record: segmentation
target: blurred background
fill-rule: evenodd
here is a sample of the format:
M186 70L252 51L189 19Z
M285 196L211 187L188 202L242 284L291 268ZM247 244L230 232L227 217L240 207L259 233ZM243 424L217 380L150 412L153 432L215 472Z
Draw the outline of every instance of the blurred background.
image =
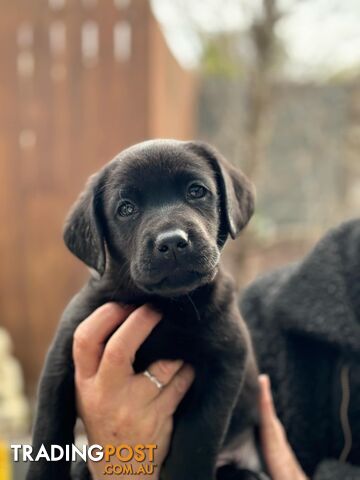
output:
M106 0L0 0L0 216L1 220L0 239L1 258L0 277L0 440L28 432L36 386L45 354L64 306L87 278L87 269L66 250L62 240L62 224L67 211L89 176L124 147L148 138L163 137L182 139L199 138L215 145L235 164L242 168L256 184L258 195L256 215L240 241L232 242L226 247L225 260L241 289L262 272L301 258L328 228L360 212L360 1L353 0Z

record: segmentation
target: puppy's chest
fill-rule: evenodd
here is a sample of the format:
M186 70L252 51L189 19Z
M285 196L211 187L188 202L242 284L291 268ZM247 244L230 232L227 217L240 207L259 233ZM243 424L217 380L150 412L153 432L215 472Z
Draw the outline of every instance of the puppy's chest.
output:
M136 371L141 371L148 367L152 362L161 359L181 359L195 367L199 367L217 355L221 349L218 344L216 330L206 314L203 314L200 318L201 312L192 313L179 311L181 312L166 312L161 321L146 340L138 351L135 360L134 366Z

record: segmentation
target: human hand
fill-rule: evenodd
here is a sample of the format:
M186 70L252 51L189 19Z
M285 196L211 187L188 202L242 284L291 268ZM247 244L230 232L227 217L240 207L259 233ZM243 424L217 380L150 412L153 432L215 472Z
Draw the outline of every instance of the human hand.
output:
M300 465L287 439L284 428L277 416L273 402L269 377L266 375L260 375L259 379L260 387L260 434L262 449L267 468L271 476L272 480L308 480Z
M153 310L148 305L144 305L136 310L113 303L108 303L99 308L80 324L74 335L73 354L75 366L75 380L78 411L85 425L89 444L110 445L121 445L156 444L155 459L156 468L152 476L146 475L147 479L157 479L160 473L160 469L168 451L173 427L173 414L192 383L194 376L193 369L179 360L175 361L164 360L155 362L147 369L165 386L161 389L142 374L135 374L132 365L137 350L161 319L161 315ZM119 477L104 474L106 464L104 460L100 462L89 462L89 468L95 480L102 478L110 479ZM123 480L134 477L122 476Z

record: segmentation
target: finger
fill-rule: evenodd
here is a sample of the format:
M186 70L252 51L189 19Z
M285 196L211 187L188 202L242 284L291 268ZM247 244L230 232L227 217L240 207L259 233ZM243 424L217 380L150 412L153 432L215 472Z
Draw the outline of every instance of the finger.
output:
M104 346L106 340L114 329L126 319L133 309L133 307L120 305L115 303L107 303L97 309L78 326L74 334L73 347L73 355L77 376L83 378L87 378L95 375L99 365Z
M288 445L285 431L276 413L272 396L270 378L266 375L259 375L260 389L260 405L261 427L261 436L265 455L282 454L283 456L288 454Z
M147 369L149 373L155 377L164 387L168 384L183 365L184 362L181 360L161 360L154 363ZM136 376L136 382L140 385L136 388L141 389L142 395L140 396L142 401L150 402L155 398L159 396L162 390L157 385L144 375L144 373L141 373Z
M114 333L106 344L103 356L101 360L98 372L101 376L103 380L108 381L113 385L115 380L122 383L124 375L134 374L132 366L135 356L138 349L161 319L161 314L152 309L149 305L143 305L132 312L127 319ZM114 367L116 374L114 377Z
M275 451L282 448L283 437L281 424L277 418L273 401L271 390L270 378L266 375L259 375L260 391L260 410L261 436L263 447L266 452Z
M195 373L193 368L189 365L185 364L178 372L174 377L169 383L168 385L163 388L159 396L155 400L158 409L163 412L167 415L173 415L181 401L189 389L195 377Z
M268 375L259 375L260 391L260 412L262 427L263 431L278 429L281 425L277 417L276 411L274 405L271 389L270 379Z
M270 380L267 375L259 375L260 391L260 404L261 426L260 430L262 449L269 472L274 480L287 480L290 478L296 480L307 480L305 475L287 439L286 433L282 424L277 416L272 396Z
M274 404L271 388L271 384L269 376L264 374L259 376L260 388L260 412L262 427L263 432L269 436L274 437L274 432L276 431L277 438L282 441L285 439L286 441L286 434L284 429L279 419L278 419Z

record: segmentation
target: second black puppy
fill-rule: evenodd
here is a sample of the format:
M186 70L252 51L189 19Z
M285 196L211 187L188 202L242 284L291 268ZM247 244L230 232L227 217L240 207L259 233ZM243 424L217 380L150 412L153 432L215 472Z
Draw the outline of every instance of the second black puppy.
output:
M257 371L246 328L237 308L232 283L219 268L220 251L229 235L234 239L247 223L253 212L254 202L252 186L242 173L234 168L215 150L204 143L156 140L139 144L122 152L91 179L69 215L64 234L65 241L70 250L96 272L66 309L47 359L41 382L38 412L34 433L34 447L72 444L76 416L72 346L74 329L95 309L109 300L140 305L149 301L163 313L163 319L138 351L134 366L137 372L143 371L154 361L160 359L182 359L194 367L196 374L195 382L176 413L171 449L160 476L167 480L210 480L215 478L217 465L232 462L243 468L257 468L252 433L257 420ZM65 462L45 462L31 463L27 480L66 480L70 478L70 465ZM88 474L83 470L82 479Z

